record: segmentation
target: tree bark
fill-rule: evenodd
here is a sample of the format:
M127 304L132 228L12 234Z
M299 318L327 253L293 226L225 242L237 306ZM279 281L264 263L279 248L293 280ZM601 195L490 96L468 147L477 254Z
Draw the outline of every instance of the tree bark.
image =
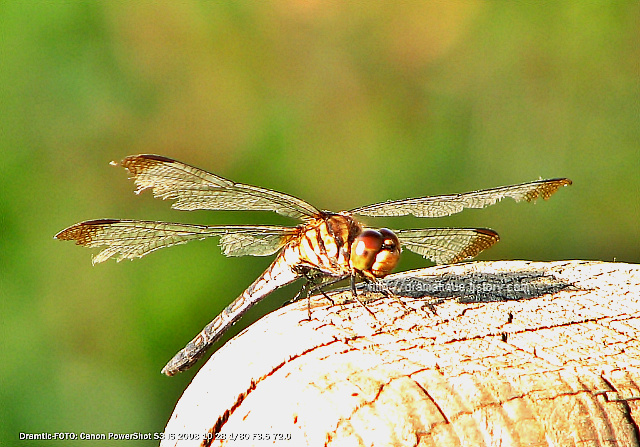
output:
M468 263L405 272L387 277L385 284L399 299L375 292L362 293L375 319L345 293L332 296L334 305L321 295L311 299L312 320L307 321L307 300L300 300L262 318L218 350L200 370L182 396L166 428L163 446L212 445L262 445L435 446L539 446L608 445L636 446L640 445L640 265L583 261L542 262L504 261Z

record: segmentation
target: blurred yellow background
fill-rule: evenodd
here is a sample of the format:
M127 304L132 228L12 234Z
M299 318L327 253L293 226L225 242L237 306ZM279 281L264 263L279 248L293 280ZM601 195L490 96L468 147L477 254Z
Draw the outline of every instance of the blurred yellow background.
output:
M294 194L323 209L341 210L390 199L460 192L553 177L570 177L574 183L547 202L517 204L511 201L441 219L406 218L366 220L373 225L406 228L440 226L491 227L500 233L502 241L479 259L640 261L640 2L553 2L549 3L449 1L419 2L336 2L291 0L275 2L136 1L132 2L5 2L0 9L2 37L1 121L3 162L0 173L2 214L0 443L16 442L19 432L161 432L180 394L198 368L170 379L159 374L163 365L264 270L272 258L225 258L213 240L171 248L132 262L91 264L91 251L51 239L56 232L78 221L103 217L149 219L203 224L296 223L271 213L179 212L147 193L136 196L124 170L107 164L130 154L155 153L175 158L231 179ZM292 297L299 288L291 285L260 304L234 328L233 334ZM405 254L400 270L430 265L417 255ZM59 441L37 442L37 446L60 445Z

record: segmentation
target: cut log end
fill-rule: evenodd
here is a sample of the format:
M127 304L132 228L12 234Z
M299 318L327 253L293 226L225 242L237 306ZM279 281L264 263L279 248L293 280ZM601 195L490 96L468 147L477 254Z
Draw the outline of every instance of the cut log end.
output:
M640 269L638 265L576 261L546 263L514 261L456 264L391 275L384 283L405 303L372 291L364 293L375 320L361 306L336 299L333 306L323 297L312 298L312 321L307 321L307 301L301 300L269 314L227 343L202 367L181 398L167 426L163 445L215 445L234 442L233 436L245 436L246 445L285 441L290 445L533 445L639 445L640 411ZM206 434L192 443L171 441L171 436L187 433Z

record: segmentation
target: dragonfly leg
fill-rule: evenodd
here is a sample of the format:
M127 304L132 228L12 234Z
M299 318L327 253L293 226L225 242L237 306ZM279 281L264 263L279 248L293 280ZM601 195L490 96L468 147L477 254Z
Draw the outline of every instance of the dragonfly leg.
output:
M431 313L431 316L437 316L437 310L435 304L428 302L425 304L426 308L428 308Z
M299 300L300 299L302 295L304 290L305 290L308 283L304 283L303 285L295 296L291 299L284 303L284 305L290 304L295 302Z
M355 283L355 279L356 275L351 273L350 278L350 282L352 294L354 298L363 308L367 310L372 317L377 320L377 319L374 314L358 297Z
M372 280L365 278L373 284L379 289L379 291L389 298L393 298L396 301L402 306L405 311L409 311L410 310L402 300L381 280Z
M326 277L321 277L318 281L317 277L313 277L310 273L305 274L305 278L307 278L307 284L311 284L314 285L308 289L309 296L319 291L333 306L335 303L323 289L324 288L332 285L343 280L344 276L335 277L330 279L331 280L326 280Z
M377 320L373 312L362 302L358 296L355 283L356 275L351 274L332 277L328 280L326 275L313 275L313 271L305 270L298 273L308 281L303 286L300 291L290 302L293 302L303 297L303 293L306 295L308 306L308 319L311 320L310 296L318 292L322 294L332 305L336 305L334 301L323 289L333 285L345 279L348 275L351 282L350 286L353 297L373 318Z
M336 305L334 301L323 289L323 288L334 284L344 279L344 276L332 278L331 280L323 281L325 277L322 275L313 275L313 271L305 270L299 272L301 276L305 278L306 281L294 298L288 301L287 303L291 303L303 298L307 298L308 320L311 321L311 315L310 296L318 292L320 292L332 305Z
M308 292L308 305L309 319L311 319L310 300L309 296L319 291L332 305L336 305L334 301L323 289L334 284L339 282L345 279L345 276L337 276L330 279L326 281L326 276L324 282L321 278L320 284L312 277L309 278L308 284L311 283L314 285L310 288Z
M307 305L308 311L308 321L312 320L311 319L310 303L309 296L310 296L309 291L309 286L310 282L306 275L304 275L307 280L302 286L296 295L290 300L284 304L289 304L297 301L303 297L307 299L308 307Z

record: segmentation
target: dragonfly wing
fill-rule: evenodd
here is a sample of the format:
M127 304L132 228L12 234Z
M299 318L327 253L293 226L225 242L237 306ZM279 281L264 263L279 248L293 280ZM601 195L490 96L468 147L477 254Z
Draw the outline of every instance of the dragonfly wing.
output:
M425 257L438 264L445 264L458 262L475 256L499 241L499 236L495 231L487 229L434 228L436 229L416 229L394 230L401 242L402 246Z
M220 236L220 242L223 252L226 256L243 256L247 255L260 256L265 256L270 255L276 252L287 242L297 234L296 228L273 226L248 226L245 228L241 226L222 227L225 233Z
M540 197L547 199L561 187L571 185L571 180L564 178L556 178L488 189L459 194L432 196L384 202L354 209L351 213L368 216L402 216L411 214L417 217L441 217L461 212L464 208L482 208L496 203L504 198L512 198L517 202L525 200L530 202Z
M155 197L175 200L171 208L182 210L196 210L200 209L217 210L261 210L273 211L285 216L301 219L307 219L321 213L316 208L304 201L293 196L260 187L236 183L193 166L162 156L145 154L125 157L119 164L128 170L137 186L136 194L151 188ZM117 161L111 164L118 165Z
M92 259L94 264L102 262L114 256L117 260L138 258L158 249L213 236L221 236L220 244L226 256L267 255L274 253L296 234L296 228L273 226L204 226L150 221L101 219L82 222L60 231L54 238L65 240L75 240L76 244L88 247L106 247Z

